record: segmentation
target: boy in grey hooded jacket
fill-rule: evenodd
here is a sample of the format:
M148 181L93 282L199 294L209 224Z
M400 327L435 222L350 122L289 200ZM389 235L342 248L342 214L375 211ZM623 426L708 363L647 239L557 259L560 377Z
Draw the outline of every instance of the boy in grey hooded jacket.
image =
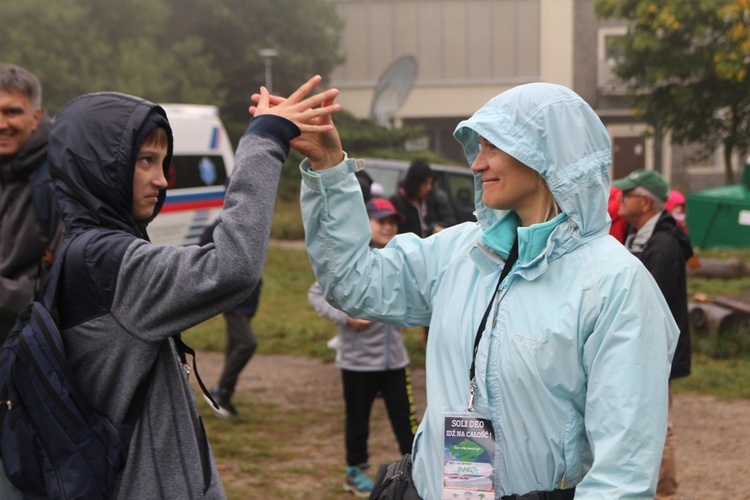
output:
M115 422L126 422L134 427L126 464L108 498L166 499L225 498L225 493L173 338L176 334L239 303L259 281L266 254L275 194L282 164L289 152L289 142L303 131L322 128L309 123L313 117L339 110L330 100L338 93L334 90L304 98L321 80L315 76L285 101L271 108L265 88L247 132L239 144L234 170L213 245L174 247L150 245L145 227L157 215L165 199L172 151L171 131L163 108L139 98L115 93L88 94L72 100L59 113L51 131L49 153L56 200L70 244L57 297L61 332L76 381L92 402Z

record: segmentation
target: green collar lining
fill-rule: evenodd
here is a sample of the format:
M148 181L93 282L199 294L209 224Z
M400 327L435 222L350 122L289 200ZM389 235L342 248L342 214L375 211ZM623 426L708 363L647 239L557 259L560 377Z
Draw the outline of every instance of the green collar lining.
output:
M518 263L524 263L529 262L538 256L546 247L549 236L558 225L568 218L565 214L561 213L549 221L532 225L528 227L522 227L520 219L515 212L509 211L483 233L482 238L485 244L506 259L509 253L516 235L519 241L519 254Z

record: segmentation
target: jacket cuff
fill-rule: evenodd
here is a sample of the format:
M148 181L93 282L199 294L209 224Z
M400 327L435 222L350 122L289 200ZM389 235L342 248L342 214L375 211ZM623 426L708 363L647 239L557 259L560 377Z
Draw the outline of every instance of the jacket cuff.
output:
M290 141L300 135L301 132L297 125L285 118L275 115L268 114L256 117L252 119L244 135L254 134L265 137L275 141L284 148L286 156L289 154L290 146Z
M337 184L347 178L350 174L365 168L364 160L351 158L344 151L344 157L343 161L334 167L327 169L316 171L311 170L309 158L305 158L300 165L300 169L302 176L302 181L304 185L313 191L318 192L324 191L325 187Z

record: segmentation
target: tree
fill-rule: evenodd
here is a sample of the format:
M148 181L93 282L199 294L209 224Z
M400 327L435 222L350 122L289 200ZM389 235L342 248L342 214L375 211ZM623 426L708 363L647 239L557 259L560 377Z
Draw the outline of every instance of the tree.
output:
M627 35L613 41L615 52L621 54L614 69L615 74L627 85L637 113L646 123L672 133L673 141L677 143L695 142L712 149L721 144L724 148L725 179L727 184L734 184L731 160L735 153L745 154L750 146L750 84L748 72L750 64L750 0L593 0L599 18L616 18L631 21Z
M286 95L297 88L303 81L316 74L327 78L333 68L343 60L339 46L342 23L336 11L334 2L324 0L165 0L170 8L169 37L178 39L189 35L198 36L205 42L205 48L222 74L221 88L226 98L221 107L221 115L235 144L246 128L250 117L247 111L250 95L265 83L264 58L259 55L259 49L272 48L278 50L278 56L273 59L273 90L275 94Z
M212 104L221 107L222 115L235 142L247 126L250 95L264 83L264 61L257 50L267 47L277 48L279 54L273 63L274 89L279 94L288 93L316 72L325 78L342 59L339 45L342 22L337 15L334 3L326 0L121 0L1 0L3 40L0 44L0 61L19 64L38 75L44 87L45 105L53 114L71 98L86 92L109 90L133 94L158 102L178 102Z
M87 92L108 90L134 94L156 101L197 102L221 101L223 94L219 86L221 75L213 66L211 56L204 50L202 40L192 35L170 40L163 36L167 26L169 11L164 0L0 0L4 39L0 47L0 61L18 64L35 73L43 84L45 107L54 113L71 98Z

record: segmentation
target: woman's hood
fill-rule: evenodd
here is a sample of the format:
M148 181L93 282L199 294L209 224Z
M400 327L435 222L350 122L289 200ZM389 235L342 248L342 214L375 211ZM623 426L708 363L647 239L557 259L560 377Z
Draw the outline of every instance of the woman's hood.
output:
M164 163L165 174L168 180L173 148L172 133L164 111L160 106L137 97L111 92L104 92L83 95L70 101L56 116L51 130L48 149L51 173L55 189L55 201L69 235L89 227L104 227L123 230L136 236L147 239L146 226L159 212L166 196L166 190L160 191L157 205L152 216L148 220L136 221L132 215L133 197L133 181L136 158L145 133L157 125L166 128L168 140L168 153Z
M579 238L593 235L608 229L609 223L607 208L611 152L610 139L605 127L592 108L573 91L558 85L542 83L533 83L515 87L493 98L470 118L459 123L453 135L462 145L468 161L471 165L478 154L480 136L541 174L561 209L568 217L573 235ZM503 212L489 208L483 204L481 175L475 174L475 202L480 223L485 230L502 216Z

